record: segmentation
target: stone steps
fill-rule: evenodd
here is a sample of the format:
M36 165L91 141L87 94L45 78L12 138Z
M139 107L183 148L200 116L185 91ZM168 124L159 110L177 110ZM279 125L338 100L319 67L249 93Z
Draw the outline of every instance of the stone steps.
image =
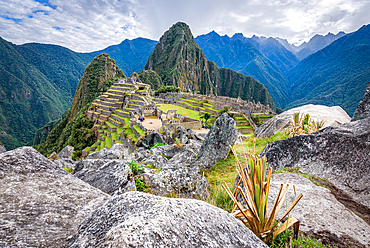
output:
M115 114L111 114L111 118L119 122L124 123L125 123L125 121L124 117L125 117L127 116L122 116Z
M130 112L116 109L116 110L113 111L113 113L123 117L128 117L132 116L130 114Z
M109 89L107 93L112 94L123 96L127 95L127 93L123 91Z

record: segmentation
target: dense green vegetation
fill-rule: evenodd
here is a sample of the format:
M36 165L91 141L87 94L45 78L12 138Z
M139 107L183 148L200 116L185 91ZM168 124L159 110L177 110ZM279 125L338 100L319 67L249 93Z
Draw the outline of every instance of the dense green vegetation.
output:
M70 107L79 81L87 65L93 58L102 53L110 53L113 58L117 60L117 64L129 74L135 71L141 71L144 65L157 42L147 39L140 38L132 40L125 40L121 44L109 47L101 51L90 53L77 53L61 46L45 44L31 43L17 46L0 38L0 140L8 150L27 144L33 138L37 130L53 120L59 119L63 112Z
M50 155L53 151L58 152L67 145L71 145L75 148L73 158L75 159L81 156L83 149L94 144L96 140L95 134L92 130L93 125L93 121L88 119L85 114L94 99L105 90L106 90L115 82L119 79L126 77L121 70L117 68L113 59L108 56L110 55L102 54L92 60L87 67L83 76L80 81L76 94L74 98L71 110L59 120L59 124L53 129L47 137L45 142L36 146L36 149L45 155ZM74 109L75 113L72 112Z
M66 88L60 88L57 84L42 73L40 66L31 64L30 63L32 52L27 50L27 53L23 53L21 48L0 38L0 133L1 131L0 140L8 150L27 143L32 139L37 129L60 116L68 107L71 101L70 95L71 89L68 89L68 85L66 82ZM71 62L76 62L71 57Z
M154 90L155 90L159 89L164 86L160 77L155 71L150 70L147 70L136 73L137 78L144 83L147 84L151 85L151 89Z
M330 106L340 105L349 115L353 114L364 94L366 87L370 80L370 44L370 25L366 25L355 32L342 37L323 49L301 61L289 74L289 79L291 90L289 102L284 108L291 108L307 104L320 104Z

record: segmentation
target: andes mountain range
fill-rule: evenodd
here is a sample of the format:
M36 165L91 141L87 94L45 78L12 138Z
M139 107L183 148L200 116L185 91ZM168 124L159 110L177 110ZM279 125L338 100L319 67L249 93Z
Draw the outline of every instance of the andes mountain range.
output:
M16 45L0 38L0 97L0 140L9 150L30 142L38 128L45 127L37 132L49 132L60 122L63 112L71 121L70 112L64 112L71 106L74 95L85 68L93 58L102 53L109 54L123 74L128 75L137 72L140 79L155 89L164 85L174 85L188 91L197 91L203 94L215 94L257 101L271 106L277 110L290 108L310 103L332 106L339 105L349 114L353 114L369 81L370 63L368 59L370 52L370 25L365 25L357 31L349 34L340 33L336 35L330 34L326 36L315 35L309 42L296 47L279 38L253 37L249 39L238 33L231 37L221 36L214 32L194 38L188 26L184 23L175 23L161 38L159 42L142 38L124 41L118 45L111 46L103 50L90 53L76 53L69 49L55 45L32 43ZM73 115L78 115L79 110L75 109Z

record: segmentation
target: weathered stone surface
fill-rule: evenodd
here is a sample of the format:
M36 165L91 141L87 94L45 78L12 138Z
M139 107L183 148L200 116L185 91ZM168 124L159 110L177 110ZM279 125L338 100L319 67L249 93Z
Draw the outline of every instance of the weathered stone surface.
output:
M196 160L195 159L195 164L200 167L207 169L211 168L215 163L226 158L231 147L235 142L238 136L238 129L237 131L235 120L226 113L224 113L217 119L212 127L208 133L201 147Z
M310 114L310 118L314 120L315 122L325 120L324 127L343 124L344 123L350 122L351 119L345 111L339 106L329 107L321 105L316 105L310 104L295 108L291 109L273 117L273 118L266 122L255 130L255 134L257 138L264 138L273 136L275 133L283 131L289 127L290 121L293 121L293 114L297 112L304 114Z
M151 133L147 135L142 139L138 141L137 146L139 147L143 147L148 149L158 143L160 143L164 144L165 142L163 139L161 134L156 131L152 131Z
M59 159L54 161L52 161L56 164L61 168L70 168L75 169L76 165L77 167L78 161L69 160L63 159Z
M6 152L6 148L3 146L4 145L0 143L0 153L2 153Z
M333 126L325 128L313 134L307 135L302 135L271 143L262 151L261 156L266 156L268 162L273 169L279 169L285 167L294 167L299 166L301 172L320 177L325 177L337 187L347 193L357 201L370 208L370 122L370 117L357 121L343 124L339 126Z
M352 119L352 121L361 120L359 119L364 119L370 116L370 83L369 83L365 91L365 94L362 100L359 104L356 110Z
M73 172L74 174L82 170L82 169L95 170L101 167L105 164L112 160L109 159L84 159L86 160L79 161L76 166Z
M87 215L105 202L110 196L73 176L46 158L31 147L22 147L17 149L0 154L0 247L62 247L67 243L67 238L75 232L82 221Z
M59 159L72 160L72 156L74 148L74 147L68 145L62 149L57 156L57 159Z
M206 200L208 197L208 193L207 188L210 186L206 178L200 175L200 171L198 167L179 167L178 165L175 167L162 169L159 173L145 173L141 175L146 184L151 188L151 192L156 195L165 196L172 194L176 194L182 196L180 197L189 198L201 199Z
M178 153L173 157L169 160L169 164L170 164L175 167L185 167L183 166L189 167L190 165L190 167L194 165L194 161L197 155L197 154L189 150L185 150L185 151Z
M294 185L297 195L302 193L303 197L291 212L291 216L300 220L300 231L312 234L329 233L333 236L335 235L339 237L339 240L344 240L347 235L366 247L370 247L370 226L364 220L348 209L336 199L329 189L313 184L310 180L300 175L294 174L280 173L274 175L271 182L269 197L268 206L273 206L273 205L281 184L285 185L289 181L289 188L286 200L288 204L284 204L278 216L280 218L295 199L293 185ZM356 246L347 246L351 248Z
M163 168L167 167L168 163L168 159L160 155L158 155L150 154L149 151L142 148L141 148L134 154L135 156L135 160L138 164L139 163L146 165L150 164L157 168Z
M85 219L77 232L70 241L69 247L73 248L82 247L251 247L249 248L269 247L261 241L247 228L242 223L226 212L205 202L191 199L187 199L165 198L139 192L130 192L112 199Z
M172 137L174 140L178 140L179 143L183 144L187 144L187 143L189 139L187 136L188 136L187 130L183 127L181 126L177 126L174 133L173 132Z
M101 190L106 193L112 195L118 195L130 191L136 190L135 183L133 179L133 175L131 170L124 160L110 160L97 169L83 169L74 174L74 176Z
M129 150L126 148L121 144L114 144L111 148L107 149L108 148L103 148L102 150L94 152L90 154L85 158L88 159L122 159L129 155Z

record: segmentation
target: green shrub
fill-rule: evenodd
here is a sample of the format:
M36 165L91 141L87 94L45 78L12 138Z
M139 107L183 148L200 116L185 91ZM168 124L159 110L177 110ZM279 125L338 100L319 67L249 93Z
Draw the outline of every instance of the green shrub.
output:
M146 184L144 182L141 178L136 178L135 183L135 184L137 191L145 192L149 192L148 188L150 187Z
M133 161L129 162L126 162L127 166L128 164L131 170L134 175L142 174L144 172L144 168L139 164Z
M160 146L164 146L166 144L161 143L157 143L155 144L151 147L149 148L155 148Z

